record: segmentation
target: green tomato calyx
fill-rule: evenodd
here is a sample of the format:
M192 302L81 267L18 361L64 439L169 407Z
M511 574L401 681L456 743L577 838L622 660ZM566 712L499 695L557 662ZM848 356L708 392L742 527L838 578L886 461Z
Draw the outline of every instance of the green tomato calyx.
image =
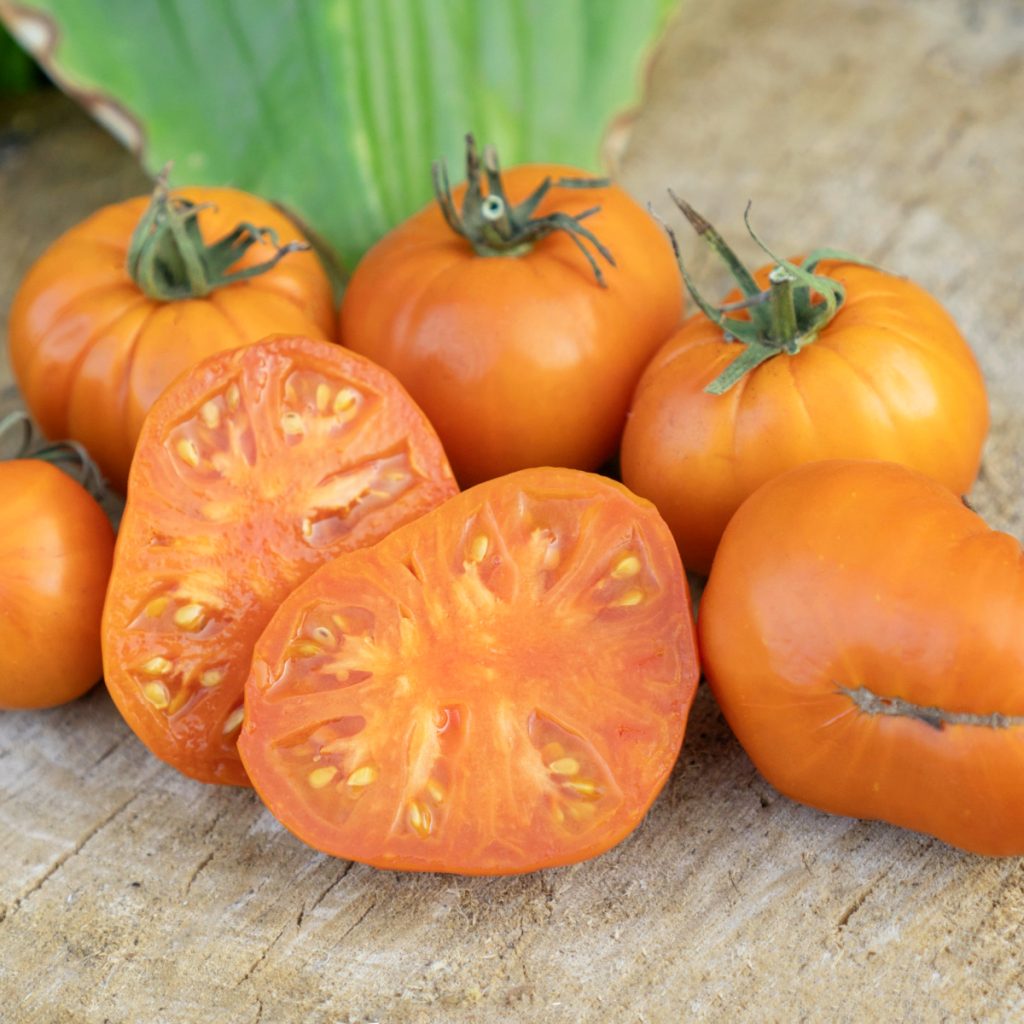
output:
M435 196L447 223L452 230L469 242L479 256L520 256L530 251L534 242L556 231L565 231L586 258L599 285L606 286L604 275L588 244L611 266L616 266L611 251L581 222L599 212L601 206L594 206L574 215L557 211L538 217L534 215L540 203L552 187L578 189L608 187L609 179L585 178L545 178L524 201L517 205L510 204L504 189L497 153L493 146L484 147L482 159L478 156L474 136L466 134L466 173L467 187L460 212L452 197L446 162L442 160L434 161L432 173ZM487 192L483 187L486 179Z
M744 220L751 237L776 265L768 276L769 288L763 289L712 225L670 189L669 195L694 229L724 262L743 296L741 300L717 307L708 302L698 290L685 265L675 233L667 225L663 225L671 241L686 287L698 308L721 329L727 342L739 342L744 350L704 389L707 393L719 395L727 391L748 373L771 358L783 354L794 355L817 338L819 334L833 319L845 300L845 288L839 281L816 272L820 262L832 259L878 269L874 264L839 250L824 248L815 250L799 263L783 259L770 250L754 231L750 223L750 203L745 209ZM743 317L727 315L743 311Z
M243 222L211 245L204 241L198 222L199 213L213 205L208 203L197 204L181 196L172 196L168 188L168 177L171 167L168 163L158 176L150 203L132 234L127 259L128 272L139 288L148 296L161 302L204 297L215 289L257 276L269 270L291 252L308 250L310 246L302 241L280 245L275 230ZM275 250L270 258L254 265L232 271L231 267L257 242L268 242Z

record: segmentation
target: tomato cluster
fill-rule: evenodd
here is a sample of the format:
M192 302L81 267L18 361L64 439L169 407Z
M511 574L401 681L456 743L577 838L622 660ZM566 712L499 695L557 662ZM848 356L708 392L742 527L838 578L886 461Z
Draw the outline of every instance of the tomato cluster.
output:
M56 243L27 277L11 315L11 357L28 405L46 433L78 437L127 497L108 586L110 527L52 537L100 553L86 574L48 579L29 615L39 642L10 673L4 707L36 706L72 698L96 678L100 600L104 680L121 713L154 754L197 780L253 786L280 821L317 849L386 868L506 874L575 861L604 852L634 829L672 772L701 668L684 568L709 576L698 626L703 665L724 714L757 765L784 793L829 811L886 819L983 853L1024 853L1015 741L1021 730L1020 544L988 529L956 499L975 479L989 419L982 373L947 313L918 286L830 249L748 271L710 224L679 199L677 206L728 265L738 289L716 306L704 299L679 257L679 245L617 186L556 165L500 169L492 149L479 156L468 139L466 183L452 190L444 166L434 167L437 201L381 240L354 270L335 326L328 281L292 225L261 201L228 190L171 192L104 210ZM71 671L45 649L59 621L73 614L93 655ZM19 493L59 482L37 465L6 464ZM593 472L618 453L624 485ZM698 310L680 325L684 282ZM80 258L90 274L65 273Z

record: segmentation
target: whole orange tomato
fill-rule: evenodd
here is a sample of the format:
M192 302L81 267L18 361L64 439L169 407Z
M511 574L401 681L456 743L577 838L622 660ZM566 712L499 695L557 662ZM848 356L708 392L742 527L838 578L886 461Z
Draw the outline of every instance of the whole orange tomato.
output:
M16 459L0 463L0 639L0 709L22 709L50 707L72 700L90 689L101 676L100 620L113 555L114 535L110 521L85 488L52 464L38 459Z
M322 851L388 868L483 874L517 873L597 856L635 828L669 776L679 750L699 673L689 594L672 537L651 505L604 477L567 469L535 468L479 484L366 548L335 557L284 600L256 644L245 689L245 719L238 746L253 783L272 812L299 837Z
M44 434L51 438L72 438L82 443L112 484L123 492L134 447L146 411L167 384L185 369L214 352L254 342L276 330L332 339L335 330L331 286L315 255L308 249L294 224L266 200L228 188L189 188L168 192L161 179L151 200L139 198L105 207L56 240L29 271L14 299L9 324L10 359L25 402Z
M883 820L928 833L967 850L993 855L1024 855L1024 552L1015 538L992 530L944 486L904 467L880 462L832 461L803 466L766 484L743 504L725 531L701 603L699 626L703 665L713 691L736 736L764 776L787 796L833 813Z
M830 458L888 459L919 470L960 493L967 492L977 473L989 422L985 385L975 358L949 315L930 295L910 281L851 261L810 257L802 268L786 261L764 267L746 280L746 293L756 304L727 319L717 310L695 313L657 353L639 381L622 442L621 469L625 484L654 502L676 536L686 568L706 574L725 525L744 499L765 481L801 463ZM778 323L788 301L791 324ZM740 298L739 291L727 297L727 305Z
M467 184L449 192L444 175L437 174L438 202L417 213L374 246L357 266L341 303L340 340L394 372L435 425L460 484L466 485L528 466L555 465L592 470L615 453L634 385L650 356L680 321L683 293L668 243L650 216L617 185L581 180L575 168L546 165L518 166L501 175L491 150L481 171L470 139Z

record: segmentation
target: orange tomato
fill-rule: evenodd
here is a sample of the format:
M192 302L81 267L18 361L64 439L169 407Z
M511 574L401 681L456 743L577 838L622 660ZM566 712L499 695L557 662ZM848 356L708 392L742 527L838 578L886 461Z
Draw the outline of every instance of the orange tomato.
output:
M338 556L286 598L256 645L246 690L245 719L239 747L253 783L272 812L296 835L322 851L388 868L482 874L516 873L580 860L604 852L635 828L665 782L676 760L699 673L689 595L673 539L651 505L603 477L565 469L532 469L480 484L365 549Z
M244 785L248 782L235 746L242 717L242 691L254 642L282 599L318 566L336 553L372 542L455 493L456 486L437 437L423 415L389 374L362 357L316 339L276 336L252 346L212 356L187 372L162 394L147 417L130 474L128 492L103 619L103 651L106 685L125 719L150 750L182 772L202 781Z
M104 512L84 488L52 464L34 459L18 459L0 463L0 630L0 709L48 708L72 700L91 688L101 676L100 618L113 555L114 531Z
M743 504L725 531L701 602L699 624L703 667L728 722L759 770L785 795L829 812L887 821L932 835L966 850L993 855L1024 855L1024 554L1015 538L990 529L947 488L903 467L877 462L830 461L801 467L766 484Z
M613 455L617 447L632 391L646 362L679 322L683 290L668 242L650 216L619 187L569 188L553 186L535 211L539 219L558 211L572 218L596 206L600 210L582 222L612 253L616 265L605 270L606 287L601 286L570 233L560 230L498 255L483 255L450 228L438 204L432 204L392 231L366 254L354 272L342 301L339 336L343 344L366 355L395 374L435 425L462 486L530 466L553 465L593 470ZM508 208L524 200L545 178L580 177L577 168L528 164L504 172ZM465 201L466 186L454 189L454 204Z
M845 286L846 297L835 316L812 341L794 354L781 353L763 362L722 395L704 390L742 350L742 345L724 340L722 330L701 312L690 318L655 355L638 384L623 438L621 454L622 479L631 488L654 502L676 536L686 568L706 574L725 526L742 501L767 480L801 463L831 458L887 459L918 470L963 494L976 477L989 422L985 386L975 358L950 317L934 299L911 281L853 263L822 261L819 271ZM754 275L764 288L770 266Z
M29 271L14 298L9 325L9 350L14 373L30 412L47 438L72 438L82 443L115 488L124 491L130 461L145 413L162 390L185 369L214 352L250 343L276 331L334 338L332 286L312 252L292 252L260 275L235 281L199 297L165 300L146 294L129 271L128 260L133 233L147 209L146 197L106 206L56 240ZM293 223L267 201L229 188L185 188L171 192L171 204L185 198L197 205L212 204L196 214L200 233L208 244L244 222L272 229L282 244L303 240ZM264 237L250 245L231 265L233 271L247 271L275 257L276 247ZM182 275L169 256L161 274L171 278ZM158 275L158 283L181 285L180 281L166 281Z

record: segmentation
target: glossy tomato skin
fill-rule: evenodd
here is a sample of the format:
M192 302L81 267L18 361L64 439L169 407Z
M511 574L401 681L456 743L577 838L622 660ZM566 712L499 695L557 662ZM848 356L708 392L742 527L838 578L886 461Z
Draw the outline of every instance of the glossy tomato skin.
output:
M483 483L369 547L327 563L284 601L257 644L246 689L246 716L239 747L254 784L271 811L300 838L324 852L386 868L478 874L518 873L594 857L623 839L639 822L668 777L678 754L699 671L688 591L674 542L653 507L611 480L567 469L531 469Z
M539 217L558 209L571 215L597 205L602 210L584 222L615 256L617 267L604 267L607 288L599 286L583 254L563 231L547 236L521 256L480 256L448 227L434 202L375 244L356 268L342 301L339 340L394 372L435 425L462 486L530 466L555 465L593 470L615 453L633 388L646 362L679 323L683 301L678 271L667 239L649 215L617 185L595 189L553 188L536 213ZM510 201L522 201L545 177L581 177L580 170L561 166L525 165L503 172ZM465 186L453 190L460 205Z
M320 564L339 552L370 543L453 495L457 489L439 441L423 415L390 374L361 357L316 339L281 336L208 358L181 377L157 400L145 422L132 468L103 621L103 652L106 684L121 713L152 753L200 781L248 785L235 745L242 718L242 691L253 643L282 599Z
M0 463L0 648L0 709L29 709L51 707L73 700L91 688L101 676L100 618L113 555L114 531L104 512L83 487L53 465L39 460L19 459Z
M737 355L741 346L723 341L721 330L700 313L689 319L655 356L639 382L623 437L621 458L622 480L655 503L677 538L686 568L706 575L725 525L743 500L767 480L802 463L833 458L881 459L907 465L964 494L975 480L989 423L986 389L975 358L950 317L932 297L910 281L854 264L824 261L818 271L840 281L848 291L842 308L816 339L794 356L781 355L764 362L723 395L708 395L704 389ZM766 284L768 267L756 275Z
M104 207L55 241L28 272L14 299L9 322L9 352L14 373L29 410L47 437L80 440L116 490L124 492L132 452L146 412L163 389L184 370L212 353L252 343L273 332L288 332L329 339L335 337L333 299L329 281L312 251L290 253L267 273L222 287L202 298L162 302L144 295L126 270L131 235L150 201L146 196ZM199 214L198 222L206 242L212 242L243 222L274 228L281 243L303 240L295 225L267 201L235 189L195 187L171 191L198 204L213 204ZM263 240L252 245L235 266L241 269L272 257L274 249Z
M724 533L700 607L700 639L705 672L728 722L761 773L787 796L832 813L886 821L936 836L965 850L992 855L1024 854L1024 555L1016 539L992 530L945 487L905 468L886 463L831 461L801 467L766 484L744 503Z

